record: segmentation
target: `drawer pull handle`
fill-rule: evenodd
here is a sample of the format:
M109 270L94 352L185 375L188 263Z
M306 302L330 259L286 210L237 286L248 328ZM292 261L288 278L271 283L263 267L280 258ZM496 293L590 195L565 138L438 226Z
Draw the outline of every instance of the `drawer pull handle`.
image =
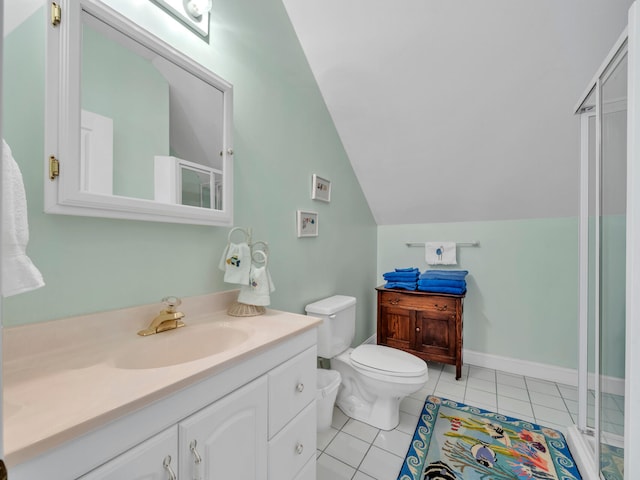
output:
M171 457L172 456L168 455L164 458L163 462L163 466L167 472L168 474L168 479L171 480L177 480L176 474L173 470L170 465L171 461Z
M398 305L400 302L400 298L395 298L390 301L390 304L394 305Z
M446 311L448 307L447 305L441 306L440 306L436 304L435 305L436 309L439 311Z
M304 389L304 384L302 383L298 383L296 387L297 392L302 393Z
M299 442L296 446L295 450L298 455L300 455L302 454L304 450L304 446L300 443Z

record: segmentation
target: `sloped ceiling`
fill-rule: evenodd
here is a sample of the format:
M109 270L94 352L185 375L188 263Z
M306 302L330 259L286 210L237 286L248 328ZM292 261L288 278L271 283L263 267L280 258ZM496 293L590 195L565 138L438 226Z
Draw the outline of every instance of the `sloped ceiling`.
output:
M577 216L579 199L579 122L572 111L603 60L625 27L631 0L282 0L289 15L377 223L381 225Z

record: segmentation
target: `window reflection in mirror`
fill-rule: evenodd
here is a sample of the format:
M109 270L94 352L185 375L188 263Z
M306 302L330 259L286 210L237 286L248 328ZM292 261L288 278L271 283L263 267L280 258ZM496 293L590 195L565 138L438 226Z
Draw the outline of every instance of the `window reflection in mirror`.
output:
M181 204L206 208L223 209L222 200L224 95L220 90L104 23L87 12L83 12L81 74L82 135L81 140L81 189L88 192ZM186 161L181 168L175 162L174 184L158 182L156 156Z

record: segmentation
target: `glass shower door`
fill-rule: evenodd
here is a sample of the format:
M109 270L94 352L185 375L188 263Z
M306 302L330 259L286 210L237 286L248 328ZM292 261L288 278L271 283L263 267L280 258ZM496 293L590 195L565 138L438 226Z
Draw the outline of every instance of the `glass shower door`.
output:
M626 233L627 111L627 50L622 48L600 77L599 105L600 167L599 249L599 288L598 296L599 324L597 330L598 385L595 392L598 396L597 407L599 467L603 478L607 480L622 480L624 407L625 345Z

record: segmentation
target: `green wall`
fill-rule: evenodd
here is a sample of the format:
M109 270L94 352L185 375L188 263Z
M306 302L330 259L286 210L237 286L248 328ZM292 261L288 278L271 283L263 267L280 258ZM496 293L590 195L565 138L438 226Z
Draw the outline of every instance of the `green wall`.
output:
M378 275L397 267L416 266L425 271L424 248L406 247L405 242L444 241L469 242L479 240L480 247L458 247L458 268L468 270L468 290L464 306L464 348L483 353L577 369L578 305L578 218L572 218L380 226L378 230Z
M254 239L270 242L270 267L276 290L272 295L272 307L303 314L305 304L335 293L355 295L359 300L357 342L372 334L375 313L372 309L376 279L376 225L283 6L279 0L217 0L214 4L211 36L207 42L182 27L152 3L115 0L107 2L234 84L234 179L235 225L253 227ZM193 226L43 214L43 158L44 90L44 7L6 37L4 112L4 134L23 172L28 199L31 240L27 252L45 276L45 288L6 299L3 303L3 322L8 326L157 302L165 295L190 296L235 288L223 282L217 264L227 240L228 228ZM295 215L298 208L319 212L319 237L296 239ZM314 172L332 181L332 198L329 204L311 200L311 177Z

